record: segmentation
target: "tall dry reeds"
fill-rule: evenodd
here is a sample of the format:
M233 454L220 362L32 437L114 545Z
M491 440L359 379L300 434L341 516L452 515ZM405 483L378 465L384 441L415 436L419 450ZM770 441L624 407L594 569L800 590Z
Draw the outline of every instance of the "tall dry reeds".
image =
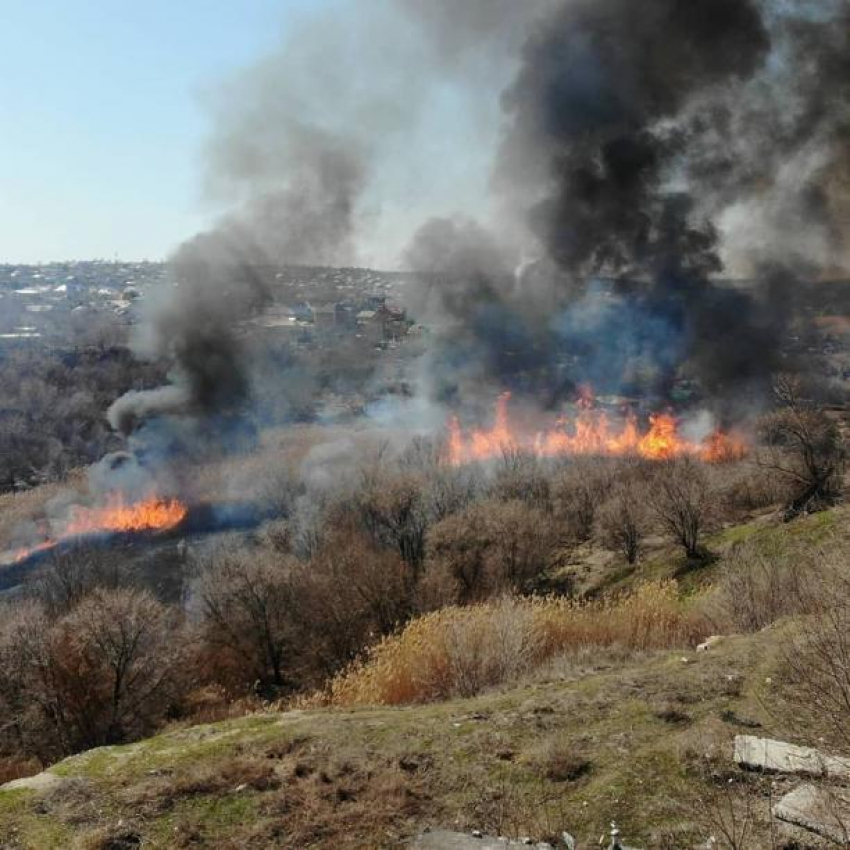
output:
M432 701L458 696L470 696L515 678L560 653L586 647L621 646L638 651L688 645L703 635L703 622L682 608L674 582L645 584L629 596L586 602L551 597L525 599L511 598L465 607L451 607L432 612L410 623L402 632L382 640L365 659L354 665L331 681L328 699L331 704L342 706L369 704L394 705Z

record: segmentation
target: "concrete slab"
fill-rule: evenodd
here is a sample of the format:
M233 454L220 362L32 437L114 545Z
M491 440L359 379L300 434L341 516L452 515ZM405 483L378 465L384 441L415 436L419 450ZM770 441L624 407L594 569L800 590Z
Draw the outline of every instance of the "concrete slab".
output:
M810 784L804 784L783 797L773 808L773 814L778 820L799 827L844 846L850 846L850 799L846 790L823 788Z
M850 760L825 754L813 748L799 746L776 740L746 735L737 735L734 742L734 759L737 764L748 769L812 776L846 779L850 777Z

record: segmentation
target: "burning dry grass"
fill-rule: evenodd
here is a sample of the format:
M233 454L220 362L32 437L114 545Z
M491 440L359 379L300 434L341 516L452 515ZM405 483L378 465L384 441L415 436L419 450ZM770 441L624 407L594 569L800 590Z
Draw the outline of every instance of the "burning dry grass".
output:
M674 582L646 584L627 596L598 601L584 602L558 598L508 599L461 608L451 607L430 613L412 622L403 631L382 641L369 656L332 680L328 697L332 705L343 706L375 704L392 705L427 702L458 696L471 696L485 689L514 679L562 652L587 647L623 646L635 651L689 645L703 634L702 622L682 608Z
M450 419L447 446L447 460L454 465L498 458L508 451L522 450L539 457L589 456L638 457L657 461L689 456L711 463L723 463L739 460L747 455L748 447L742 436L715 430L698 443L687 439L681 433L679 420L669 412L651 414L646 428L642 430L634 413L628 411L618 423L613 422L606 411L597 408L593 389L587 385L581 388L573 418L561 416L553 427L525 431L512 423L508 408L511 397L509 392L502 393L497 400L492 426L488 429L475 428L466 433L457 418Z

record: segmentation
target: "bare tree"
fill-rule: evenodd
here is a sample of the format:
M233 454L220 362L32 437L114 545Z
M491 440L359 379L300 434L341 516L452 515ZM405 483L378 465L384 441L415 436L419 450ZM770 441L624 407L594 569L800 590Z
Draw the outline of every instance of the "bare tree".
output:
M611 495L596 513L597 537L603 545L622 554L629 564L635 564L639 557L643 541L647 531L648 521L645 490L629 480L615 486Z
M65 734L66 727L62 702L57 699L54 670L50 650L50 623L44 606L32 600L5 606L0 619L0 708L0 740L5 748L33 755L45 762L72 751L72 743Z
M134 739L155 728L186 684L179 614L142 591L96 589L65 615L55 620L39 602L29 601L15 605L0 630L0 702L4 719L2 738L14 737L21 750L46 760L91 747Z
M532 583L548 566L554 543L551 520L542 510L519 500L481 504L486 517L488 546L487 563L495 586L506 587L516 591L529 590Z
M777 410L763 419L761 430L766 449L759 458L760 464L778 474L788 485L791 493L786 509L786 518L790 519L802 513L820 509L835 503L841 492L846 450L840 430L823 409L804 397L799 380L792 376L781 376L775 381L774 392L779 406Z
M665 530L676 543L682 546L688 558L699 558L704 554L700 547L701 538L709 518L711 500L708 476L700 463L689 457L663 463L648 491L648 503Z
M292 627L293 593L290 573L284 560L259 551L255 552L230 547L215 552L201 578L198 590L203 612L205 637L209 645L225 650L237 659L245 680L258 681L265 688L278 688L287 684L286 661L292 642Z
M551 485L541 462L534 454L515 448L505 447L497 464L495 477L491 490L493 496L504 501L520 500L543 510L548 510L551 506Z
M57 616L66 613L97 588L115 588L132 583L132 577L123 563L113 552L86 545L79 545L65 551L55 550L49 554L39 572L34 587L34 594L45 604L52 615Z
M556 478L554 488L554 498L556 513L568 536L577 542L589 541L593 534L596 512L606 499L613 485L614 478L612 465L602 458L576 458L565 465Z
M331 533L319 552L309 562L293 567L293 590L295 603L292 617L299 649L296 667L301 683L317 685L347 664L368 646L406 622L413 612L413 569L394 551L374 547L362 530L345 526Z
M425 541L429 522L423 478L419 475L380 473L365 478L363 487L355 497L355 503L363 524L376 542L396 549L402 559L416 570L421 566L425 553Z
M71 651L60 656L74 723L86 746L115 743L140 736L157 725L185 682L179 682L185 675L178 632L179 612L157 601L148 592L128 589L109 590L100 588L92 592L59 623L55 640Z
M554 543L550 518L540 509L519 500L502 501L491 499L473 504L463 511L448 517L434 526L428 538L429 568L441 571L455 584L455 599L448 600L465 604L506 589L525 591L548 565Z
M432 468L426 479L424 495L429 517L432 523L440 521L450 515L461 511L474 501L482 487L477 466L471 465L459 467L441 465Z
M487 551L490 545L489 530L486 514L479 503L475 503L459 513L450 515L432 527L428 535L428 549L429 557L426 576L426 582L445 577L452 586L451 592L452 598L435 600L442 604L453 602L464 604L479 600L488 596L490 578L487 567Z

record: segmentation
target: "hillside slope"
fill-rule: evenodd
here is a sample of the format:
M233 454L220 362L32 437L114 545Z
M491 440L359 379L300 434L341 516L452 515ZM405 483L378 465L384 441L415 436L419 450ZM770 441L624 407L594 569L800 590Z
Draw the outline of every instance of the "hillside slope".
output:
M584 842L595 842L614 818L630 841L650 847L686 846L685 841L707 838L709 826L703 804L734 770L731 761L732 736L761 723L760 733L782 737L788 730L769 711L774 638L770 630L754 636L729 638L707 653L653 653L625 663L609 657L549 671L549 676L510 691L434 705L394 709L296 711L256 715L218 724L168 732L135 744L94 750L56 764L49 772L58 781L0 792L0 832L8 847L181 847L396 847L427 823L545 838L566 828Z
M172 729L138 743L97 749L64 760L37 777L0 788L0 848L54 848L197 847L374 848L402 846L426 825L553 840L566 828L585 846L594 846L614 819L632 846L679 848L701 845L730 815L730 803L755 822L747 847L769 847L769 805L799 780L740 773L732 762L733 736L744 733L812 744L824 730L804 729L782 710L780 638L796 623L783 619L758 633L726 636L704 653L688 649L638 653L617 649L583 649L558 658L516 682L474 698L398 708L322 709L262 713L216 724ZM847 508L839 508L785 525L761 519L717 533L710 543L720 557L698 571L684 571L674 552L658 553L632 572L598 573L599 583L624 588L642 580L677 577L686 603L723 573L728 546L748 540L748 555L794 561L801 540L816 557L828 540L845 542L850 534Z

